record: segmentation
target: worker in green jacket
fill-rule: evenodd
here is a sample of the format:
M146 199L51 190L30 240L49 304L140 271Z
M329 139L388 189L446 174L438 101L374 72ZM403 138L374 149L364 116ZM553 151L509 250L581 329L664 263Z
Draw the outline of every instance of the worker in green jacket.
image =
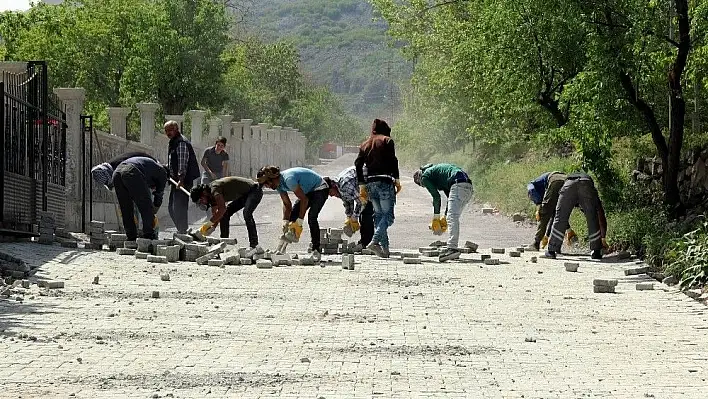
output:
M414 175L414 182L418 185L426 188L433 198L434 215L430 228L434 234L439 235L446 231L449 223L450 233L447 243L447 248L439 256L440 262L459 258L461 253L458 248L460 224L459 220L463 210L473 197L473 186L469 177L461 168L455 165L446 163L428 164L421 167ZM439 191L443 191L447 198L446 214L440 218L441 198Z

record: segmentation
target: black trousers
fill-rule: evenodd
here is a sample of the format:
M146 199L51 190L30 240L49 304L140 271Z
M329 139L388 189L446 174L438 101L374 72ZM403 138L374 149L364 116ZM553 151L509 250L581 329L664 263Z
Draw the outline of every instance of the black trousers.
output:
M319 251L321 246L318 217L329 195L329 190L325 189L311 192L306 195L308 199L308 206L309 210L307 211L308 225L310 229L312 249ZM298 219L301 206L300 200L297 200L293 206L290 217L290 221L293 222Z
M248 233L250 247L255 248L258 244L258 237L256 225L253 215L253 213L261 201L264 192L256 184L247 194L236 200L229 203L226 208L226 212L219 222L221 238L229 238L229 222L231 217L237 212L243 209L243 214Z
M154 212L150 187L147 185L145 176L134 166L129 164L120 164L115 172L113 180L114 188L119 204L121 211L123 223L128 241L134 241L137 237L137 227L134 220L134 204L136 205L140 213L142 221L142 237L153 239L157 238L153 228Z
M372 203L368 200L361 213L359 218L360 228L360 234L361 238L359 242L365 248L371 241L373 237L375 228L374 223L373 216L374 212Z

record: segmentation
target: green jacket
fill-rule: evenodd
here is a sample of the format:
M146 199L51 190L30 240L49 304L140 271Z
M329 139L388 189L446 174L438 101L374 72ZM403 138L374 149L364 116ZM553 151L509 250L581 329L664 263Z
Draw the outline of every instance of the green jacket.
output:
M455 180L455 178L459 172L464 172L461 168L455 165L446 163L439 163L441 164L436 164L424 170L421 176L421 184L429 191L433 198L434 214L440 214L441 202L441 197L438 191L443 191L448 197L450 189Z

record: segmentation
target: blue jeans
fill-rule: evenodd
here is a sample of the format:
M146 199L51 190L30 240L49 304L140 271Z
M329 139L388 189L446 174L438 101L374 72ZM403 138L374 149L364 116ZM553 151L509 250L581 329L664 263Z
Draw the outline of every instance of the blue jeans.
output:
M366 183L367 191L374 210L374 234L371 242L380 244L384 248L388 249L390 244L387 229L393 224L394 218L394 209L396 200L395 187L393 182L377 181Z

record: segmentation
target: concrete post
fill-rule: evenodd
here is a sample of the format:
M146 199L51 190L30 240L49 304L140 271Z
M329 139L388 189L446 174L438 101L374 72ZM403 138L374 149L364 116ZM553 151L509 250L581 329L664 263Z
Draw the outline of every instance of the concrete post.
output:
M108 107L107 110L110 122L110 134L126 139L127 135L127 124L126 119L130 112L130 108L116 107Z
M267 145L267 131L271 126L267 123L259 123L258 126L260 127L259 132L260 130L259 148L259 156L258 160L259 162L258 166L256 170L260 169L260 167L268 165L268 156L270 152L270 149Z
M206 111L198 110L189 110L188 113L191 119L190 140L194 146L195 145L200 148L204 148L204 123L206 115Z
M244 176L244 172L242 171L241 158L241 150L243 146L243 122L232 122L232 135L228 142L230 162L230 168L233 175L240 176Z
M231 132L232 125L231 125L233 118L233 116L229 115L220 115L219 118L221 119L222 125L221 132L221 136L225 137L227 140L227 144L232 135L232 130Z
M306 145L307 141L305 136L303 134L299 133L298 132L299 146L299 166L305 166L306 164Z
M263 152L261 148L262 146L261 135L262 125L251 126L252 135L251 148L251 162L250 167L252 175L255 175L262 166L266 166L262 162L261 154Z
M293 127L284 127L281 134L281 138L283 150L284 163L283 168L290 168L292 164L291 162L292 158L291 153L292 155L292 148L293 144L291 139L292 135L291 131Z
M208 120L208 127L209 125L208 132L209 132L206 140L205 147L209 147L213 146L216 140L219 136L219 127L221 123L221 119L216 118L212 118Z
M140 113L141 127L140 142L145 145L153 148L155 132L155 114L159 106L157 103L137 103L136 106Z
M253 147L253 137L251 123L252 125L253 120L247 119L242 119L241 122L243 125L243 143L241 148L240 165L241 172L243 177L251 177L255 176L255 172L252 172L251 167L251 156Z
M165 119L165 122L172 120L176 121L179 125L179 131L184 134L184 124L185 116L183 115L164 115Z
M280 126L274 126L272 130L274 134L271 145L273 150L273 164L274 164L282 168L285 165L283 153L284 154L283 142L281 141L282 127Z
M66 187L65 228L69 231L79 231L81 220L81 189L88 174L81 168L82 158L81 148L82 144L81 118L80 117L83 111L85 99L85 90L82 88L56 88L53 91L65 106L67 127L66 136Z

